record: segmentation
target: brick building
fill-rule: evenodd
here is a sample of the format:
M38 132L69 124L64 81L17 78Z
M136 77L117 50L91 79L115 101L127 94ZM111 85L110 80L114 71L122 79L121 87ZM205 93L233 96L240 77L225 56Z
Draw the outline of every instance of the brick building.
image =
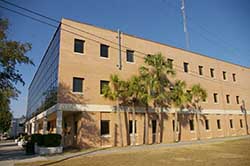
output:
M62 134L64 146L96 147L107 146L120 146L119 138L122 134L125 146L130 144L131 113L129 110L121 112L122 125L124 133L120 134L118 128L117 114L114 110L115 103L103 97L100 89L105 82L109 80L111 74L117 74L123 79L128 79L133 75L137 75L139 67L144 64L143 57L147 54L154 54L160 52L170 61L173 63L173 67L176 71L176 75L173 79L185 80L188 86L199 83L205 88L208 94L207 100L201 103L202 109L202 115L200 121L200 133L201 139L241 135L246 135L246 118L250 124L249 110L250 106L250 68L245 67L167 45L126 34L121 34L122 66L122 70L118 69L117 65L119 61L118 56L118 45L117 32L66 19L62 19L62 21L54 35L31 83L29 90L27 113L26 131L30 133L45 133L52 132ZM182 120L181 131L181 140L193 140L197 139L197 133L196 129L197 125L192 113L186 112L181 115ZM173 108L164 111L163 130L163 143L173 142ZM144 144L144 132L145 114L142 108L136 109L136 144ZM40 109L46 99L45 93L55 89L57 90L56 97L57 101L55 105L49 108ZM149 143L153 143L155 134L155 125L157 118L155 113L151 108L150 113L149 138ZM242 99L245 103L245 109L249 111L246 117L242 111Z

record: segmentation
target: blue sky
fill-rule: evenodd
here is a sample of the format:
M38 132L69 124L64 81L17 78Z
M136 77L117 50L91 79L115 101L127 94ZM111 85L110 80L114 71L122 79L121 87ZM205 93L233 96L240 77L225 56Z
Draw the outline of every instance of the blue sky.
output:
M182 17L180 7L180 0L112 0L101 1L95 0L52 0L45 0L41 1L37 0L12 0L11 2L59 20L63 17L79 21L114 30L119 29L124 32L148 39L164 43L185 49L185 38L183 30ZM190 50L231 62L245 66L250 66L250 0L211 0L207 1L193 0L186 0L186 9L187 21L190 38ZM28 87L52 37L56 29L40 23L39 23L19 15L0 9L0 16L10 19L10 26L8 32L9 38L15 40L32 43L33 49L27 54L35 62L35 66L20 66L18 67L26 83L25 86L17 85L18 89L22 92L17 100L13 100L11 104L11 108L16 118L26 113ZM7 5L0 1L0 5L17 10L14 7Z

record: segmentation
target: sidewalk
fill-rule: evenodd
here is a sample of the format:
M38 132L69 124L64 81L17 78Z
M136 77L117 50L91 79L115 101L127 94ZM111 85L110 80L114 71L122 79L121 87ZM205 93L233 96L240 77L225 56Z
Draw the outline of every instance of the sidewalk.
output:
M85 151L72 153L65 153L60 155L48 156L38 156L30 158L20 160L13 163L33 162L40 161L51 161L49 164L57 163L63 161L73 158L77 157L94 155L101 154L110 154L120 152L134 151L147 150L152 150L162 148L168 148L181 147L193 145L209 144L214 143L218 143L226 141L242 139L250 138L249 134L248 136L229 137L217 138L207 140L193 141L181 142L177 143L163 144L143 145L134 146L120 147L105 148L95 149L90 149ZM43 166L47 165L48 164L44 164Z

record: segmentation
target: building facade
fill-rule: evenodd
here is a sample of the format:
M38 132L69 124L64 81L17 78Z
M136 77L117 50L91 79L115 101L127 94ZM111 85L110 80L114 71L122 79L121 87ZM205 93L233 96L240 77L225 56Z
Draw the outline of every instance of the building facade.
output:
M111 74L117 74L123 79L128 79L133 75L137 75L139 67L145 63L143 57L149 54L162 53L168 60L172 62L176 75L172 80L185 80L188 86L199 83L207 91L208 95L207 99L201 103L202 110L201 115L201 119L197 122L194 119L194 113L185 110L180 116L181 126L180 125L181 133L180 140L196 140L199 132L201 139L206 139L220 137L243 135L247 135L247 123L249 127L250 121L249 109L250 107L250 68L245 67L163 44L147 40L126 34L121 34L121 67L119 70L119 57L118 36L117 32L66 19L63 19L57 30L45 54L29 88L26 129L30 133L47 133L49 132L63 134L63 146L95 147L110 146L121 146L120 137L122 136L124 141L123 145L130 145L131 141L131 112L128 108L124 108L121 113L122 125L118 123L117 113L114 106L115 102L108 100L103 97L101 89L109 80ZM162 114L163 120L163 143L173 142L173 132L174 108L164 110ZM136 144L141 144L145 143L145 113L144 108L137 107L136 112ZM155 142L157 116L153 109L150 109L149 124L149 143ZM55 100L52 105L48 105L48 99L52 98ZM197 124L200 123L200 131L196 130ZM57 93L50 93L55 90ZM247 110L245 115L243 110ZM122 131L118 128L122 126Z

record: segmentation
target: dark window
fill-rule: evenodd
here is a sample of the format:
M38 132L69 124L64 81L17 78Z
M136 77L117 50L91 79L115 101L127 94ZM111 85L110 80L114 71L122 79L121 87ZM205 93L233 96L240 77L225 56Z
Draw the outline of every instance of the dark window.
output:
M236 103L239 104L240 103L239 98L239 96L236 96Z
M172 120L173 132L175 129L175 120Z
M132 134L133 132L133 121L131 120L129 120L129 133ZM136 119L135 121L135 133L137 133L137 128L136 125L137 127L136 123Z
M67 125L68 126L66 121L65 123L64 121L64 129L67 129Z
M85 79L81 78L78 78L74 77L73 80L73 92L83 92L83 80Z
M109 120L101 120L101 135L109 135Z
M216 93L213 94L214 99L214 103L218 103L218 94Z
M20 125L19 123L19 127L23 127L25 125L21 123Z
M220 120L217 120L217 128L220 129L221 129L221 127Z
M230 119L230 128L233 128L233 121L234 120Z
M236 74L234 73L232 74L233 80L235 83L236 81Z
M226 100L227 104L230 104L230 95L227 94L226 96Z
M173 68L173 59L167 59L167 61L170 67Z
M199 66L199 75L203 75L203 66Z
M223 71L223 80L226 80L226 73L227 72Z
M240 127L243 128L243 122L241 118L240 121Z
M156 120L152 120L152 133L155 134L156 132Z
M205 122L205 129L208 130L209 130L209 120L206 119Z
M210 74L213 79L214 77L214 69L212 68L210 68Z
M100 56L103 57L108 58L109 46L102 44L100 46Z
M194 121L193 120L189 120L190 131L194 131Z
M74 52L80 53L84 53L84 40L76 39L74 41Z
M101 80L100 83L100 94L103 94L104 92L104 88L108 86L109 85L109 81Z
M126 57L127 62L134 62L134 51L131 50L127 50L126 53L127 56Z
M186 72L187 74L188 70L188 63L185 62L183 63L184 67L184 72Z
M48 121L47 124L47 131L49 131L51 127L51 122Z
M74 123L74 135L77 135L77 128L78 124L77 126L78 122L76 120Z

